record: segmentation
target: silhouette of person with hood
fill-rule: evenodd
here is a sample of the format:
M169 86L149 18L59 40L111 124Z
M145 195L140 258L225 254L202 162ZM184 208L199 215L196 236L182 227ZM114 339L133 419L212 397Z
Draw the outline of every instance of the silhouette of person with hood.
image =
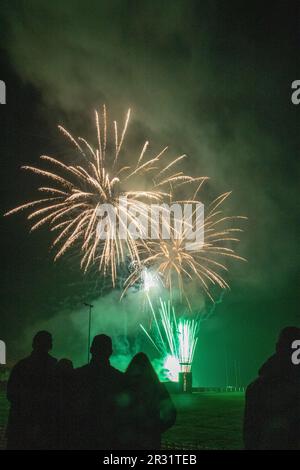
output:
M134 357L129 365L125 374L126 378L127 403L127 413L126 424L122 438L123 448L130 450L159 450L161 447L161 434L174 424L176 419L176 410L168 392L163 383L160 383L158 378L146 354L142 353L138 353Z
M56 399L56 433L55 431L56 443L55 448L57 449L66 450L74 448L74 441L75 411L74 404L75 382L75 375L72 361L68 359L62 359L58 361L55 372L56 388L55 387Z
M33 350L30 356L17 363L12 370L7 386L7 397L10 403L10 409L7 430L7 449L46 449L53 448L54 438L54 424L51 412L54 403L54 374L57 360L48 354L52 347L52 337L50 333L46 331L40 331L34 336L32 345Z
M123 389L123 374L119 371L111 366L109 360L112 353L112 339L103 333L94 337L90 350L92 357L90 363L76 370L76 391L77 427L76 447L82 449L117 449L119 446L119 432L120 400Z
M291 346L294 340L300 339L300 328L288 327L282 330L276 345L276 352L262 366L259 371L259 377L247 387L244 420L244 441L246 449L270 449L279 450L300 449L300 366L293 364L292 359L293 350Z

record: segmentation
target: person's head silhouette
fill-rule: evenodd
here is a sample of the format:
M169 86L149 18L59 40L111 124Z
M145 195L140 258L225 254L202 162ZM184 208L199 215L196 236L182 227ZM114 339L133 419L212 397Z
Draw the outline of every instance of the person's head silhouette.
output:
M92 360L95 361L107 362L112 354L113 350L112 349L112 339L108 336L104 334L99 334L94 337L90 350L92 356Z
M68 359L64 358L63 358L59 360L57 364L57 369L63 373L66 372L73 371L74 368L73 365L72 361Z
M40 331L38 332L37 332L33 339L32 346L33 350L35 353L44 354L49 352L52 348L52 334L47 331Z
M126 374L134 380L141 380L145 382L154 383L158 383L159 380L150 361L148 357L145 353L140 352L135 355L131 361L127 369Z
M65 379L69 380L69 379L73 377L74 368L71 360L65 358L58 360L56 367L56 371L57 377L64 380Z
M281 355L286 354L290 354L291 350L291 346L294 340L296 339L300 339L300 328L291 326L289 326L281 330L276 346L276 352Z

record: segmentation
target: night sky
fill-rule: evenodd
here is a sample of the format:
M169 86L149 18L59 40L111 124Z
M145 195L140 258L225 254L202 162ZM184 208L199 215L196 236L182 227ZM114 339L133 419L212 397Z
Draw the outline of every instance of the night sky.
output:
M34 197L38 179L19 170L22 164L37 164L40 154L64 156L72 151L55 127L59 122L77 133L89 136L93 110L105 102L113 116L122 117L130 105L134 114L131 131L139 143L147 138L159 148L169 145L173 154L188 153L186 172L211 176L208 191L212 194L233 190L229 205L231 212L248 216L238 250L249 262L233 264L229 277L231 287L201 331L194 369L195 383L201 385L225 385L225 356L232 375L235 367L241 369L239 382L245 386L255 375L259 366L273 351L275 340L281 328L290 325L300 325L298 264L299 196L299 125L300 107L291 103L291 82L300 78L299 58L300 44L299 2L275 1L265 6L259 1L127 1L123 0L103 1L11 1L5 0L1 2L0 23L1 46L0 79L5 81L7 89L7 105L0 105L1 159L1 213ZM29 351L31 335L39 328L50 328L54 336L54 354L58 356L72 355L76 363L84 361L83 353L85 320L82 301L96 301L98 318L112 308L117 323L122 307L111 292L99 299L100 287L92 278L84 278L72 260L63 259L54 265L49 247L50 237L46 229L29 234L25 214L1 219L1 300L0 339L6 341L9 364ZM100 319L93 331L104 326Z

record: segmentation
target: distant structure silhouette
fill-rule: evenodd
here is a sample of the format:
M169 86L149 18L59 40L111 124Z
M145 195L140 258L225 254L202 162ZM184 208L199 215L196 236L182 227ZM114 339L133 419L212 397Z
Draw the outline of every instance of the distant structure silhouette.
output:
M39 331L33 338L31 355L17 363L12 370L7 386L7 397L10 403L10 409L7 430L7 449L49 449L53 448L54 444L55 425L53 413L51 411L55 402L54 383L55 369L57 361L48 353L52 348L52 335L46 331Z
M90 350L92 356L90 363L80 368L75 371L76 396L76 401L75 405L77 412L77 429L76 448L83 449L118 449L120 445L119 440L121 421L121 401L124 388L124 374L111 366L109 360L112 353L112 341L110 337L104 334L100 334L94 337Z
M291 357L293 352L291 346L294 340L300 339L300 328L294 327L288 327L281 330L276 346L276 351L259 370L259 377L248 386L246 393L244 424L244 441L246 449L270 449L279 450L300 449L300 366L293 364Z
M175 423L176 417L176 410L168 392L164 385L159 380L147 356L143 353L138 353L132 360L128 367L126 372L127 410L127 419L125 418L126 425L122 427L124 434L121 440L124 447L130 450L149 449L161 449L161 434Z

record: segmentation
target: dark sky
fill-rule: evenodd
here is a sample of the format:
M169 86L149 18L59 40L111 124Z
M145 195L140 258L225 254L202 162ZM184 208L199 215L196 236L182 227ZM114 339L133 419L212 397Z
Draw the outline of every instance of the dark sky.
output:
M299 2L275 1L265 6L259 1L126 1L5 1L1 3L0 22L1 46L0 77L7 85L7 105L0 105L1 133L1 191L2 213L33 196L37 180L19 171L21 163L36 164L41 153L63 156L68 149L56 129L57 122L88 136L93 108L105 102L116 116L123 115L130 104L134 113L133 132L139 138L149 137L159 148L168 144L175 155L184 152L190 156L185 170L212 177L208 190L215 194L232 189L231 212L248 215L248 219L238 252L248 258L248 264L233 265L230 275L231 288L201 331L194 371L197 383L205 385L224 385L224 357L226 352L231 369L238 362L241 369L241 381L246 384L255 374L259 365L272 351L279 329L292 323L300 325L298 268L299 190L299 108L291 103L291 82L300 78L299 61L300 40ZM0 337L8 344L8 359L12 361L29 348L31 333L40 327L50 327L57 338L55 354L79 354L81 319L78 325L70 312L79 308L83 300L95 299L99 294L93 283L83 277L68 259L53 265L47 230L29 235L25 216L1 219L1 302ZM111 299L103 301L106 308Z

